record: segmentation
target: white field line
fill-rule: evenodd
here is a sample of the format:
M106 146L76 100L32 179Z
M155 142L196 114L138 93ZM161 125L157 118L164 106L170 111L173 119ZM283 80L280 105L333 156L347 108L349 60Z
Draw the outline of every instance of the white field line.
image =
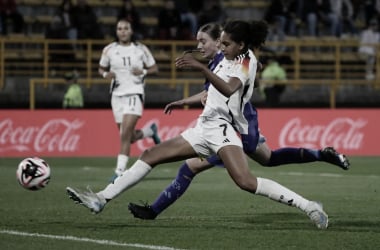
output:
M326 173L315 173L297 172L280 172L277 174L281 175L298 176L309 176L313 177L314 176L325 177L340 178L344 177L344 178L348 177L344 174ZM380 176L376 175L357 175L353 176L347 176L349 177L353 177L358 178L356 177L365 178L379 178Z
M322 173L314 173L296 172L279 172L279 175L299 176L312 176L329 177L334 177L339 178L344 176L341 174Z
M132 247L145 249L166 250L180 250L180 249L164 246L149 245L134 243L126 243L109 240L105 240L86 238L72 236L66 235L54 235L35 233L31 233L18 231L8 230L0 230L0 234L4 234L13 235L24 237L36 237L52 239L64 240L68 241L87 242L95 244L110 246Z

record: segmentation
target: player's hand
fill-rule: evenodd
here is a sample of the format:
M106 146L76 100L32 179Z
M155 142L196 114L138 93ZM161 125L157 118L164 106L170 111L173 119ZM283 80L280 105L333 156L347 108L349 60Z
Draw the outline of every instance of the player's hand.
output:
M172 110L175 108L179 107L183 107L185 104L183 100L179 100L179 101L172 102L166 105L164 109L164 113L167 114L171 114Z
M201 69L203 66L203 64L201 63L193 57L191 53L187 53L182 56L178 58L176 58L175 62L175 66L178 68L196 68Z
M109 71L106 76L105 78L108 79L113 79L117 76L116 75L113 71Z
M132 68L131 73L136 76L140 76L144 74L143 69L136 68Z

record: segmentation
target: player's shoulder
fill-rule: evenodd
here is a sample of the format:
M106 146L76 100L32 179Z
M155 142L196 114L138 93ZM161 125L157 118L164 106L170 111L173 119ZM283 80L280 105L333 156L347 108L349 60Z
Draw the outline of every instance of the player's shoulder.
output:
M116 47L117 46L117 42L112 42L108 44L103 48L103 52L106 52Z
M144 44L140 42L136 42L138 41L134 42L134 46L137 46L135 47L145 52L150 51L148 47L149 46L147 46Z
M115 41L114 41L110 43L105 46L104 48L108 48L115 47L119 44Z
M253 64L257 64L257 59L253 52L250 50L247 51L247 52L240 55L235 59L235 63L237 64L248 65Z
M109 50L117 47L118 43L115 41L113 42L111 42L105 46L104 47L103 51L104 50Z
M146 45L139 41L136 41L132 43L137 47L142 48L146 47Z

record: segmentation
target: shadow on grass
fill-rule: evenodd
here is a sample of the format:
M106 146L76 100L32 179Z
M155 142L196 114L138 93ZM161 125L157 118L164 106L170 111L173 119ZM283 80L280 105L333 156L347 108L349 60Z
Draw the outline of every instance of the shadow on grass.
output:
M155 219L157 220L142 220L131 217L127 218L122 222L118 221L116 224L114 221L107 223L98 223L101 221L94 219L93 223L89 222L77 224L78 223L73 222L72 226L76 228L91 228L95 227L98 229L133 228L142 228L169 229L178 228L176 229L195 230L201 228L203 229L216 230L223 228L223 230L301 230L314 230L314 227L305 215L293 213L273 213L271 214L260 214L247 217L247 215L223 216L214 217L212 216L174 216L168 217L162 216Z
M144 177L144 181L159 181L166 180L164 181L169 180L173 180L173 177L172 176L168 177L161 177L147 176L145 179ZM168 184L170 183L169 181Z
M86 221L81 220L77 221L73 220L68 227L72 227L77 229L96 228L99 230L103 229L107 230L120 228L142 228L146 229L150 228L159 229L180 229L195 230L200 228L204 229L217 230L221 228L231 230L276 230L280 231L285 230L317 230L307 216L301 213L264 213L244 215L239 214L224 216L168 216L162 215L153 220L142 220L135 218L125 210L126 215L122 221L120 219L107 216L95 215L86 219ZM348 219L334 218L330 218L328 231L341 232L380 232L379 221L359 220L361 221L352 221ZM58 221L42 223L45 224L67 224L67 221L63 223Z

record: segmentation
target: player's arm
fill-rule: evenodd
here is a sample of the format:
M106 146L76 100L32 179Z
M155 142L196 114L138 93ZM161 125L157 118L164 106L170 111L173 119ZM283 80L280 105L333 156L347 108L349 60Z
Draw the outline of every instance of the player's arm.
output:
M235 77L230 78L228 84L222 79L215 74L204 65L198 61L190 54L185 54L185 55L181 57L176 59L176 66L179 68L183 68L190 67L194 68L199 69L214 87L220 92L227 97L231 96L231 95L239 89L242 85L242 83L239 78Z
M132 73L135 75L143 75L144 77L148 75L156 75L159 71L158 65L157 64L151 52L147 46L141 43L137 42L138 47L143 51L143 55L142 59L143 63L143 67L141 68L134 68L132 69Z
M192 105L202 103L202 99L207 92L206 90L192 96L176 101L170 103L165 106L164 113L166 114L170 114L174 108L182 107L186 105Z
M132 69L132 73L137 76L142 75L145 77L145 76L150 75L154 75L158 73L158 68L157 64L156 64L152 65L153 66L142 68L144 69L134 68Z
M101 66L102 65L99 65L98 72L103 78L107 79L111 79L115 78L115 73L111 71L107 71L109 70L109 68Z
M155 64L149 67L146 67L146 74L144 75L153 75L157 74L159 70L158 71L158 67L157 64Z

